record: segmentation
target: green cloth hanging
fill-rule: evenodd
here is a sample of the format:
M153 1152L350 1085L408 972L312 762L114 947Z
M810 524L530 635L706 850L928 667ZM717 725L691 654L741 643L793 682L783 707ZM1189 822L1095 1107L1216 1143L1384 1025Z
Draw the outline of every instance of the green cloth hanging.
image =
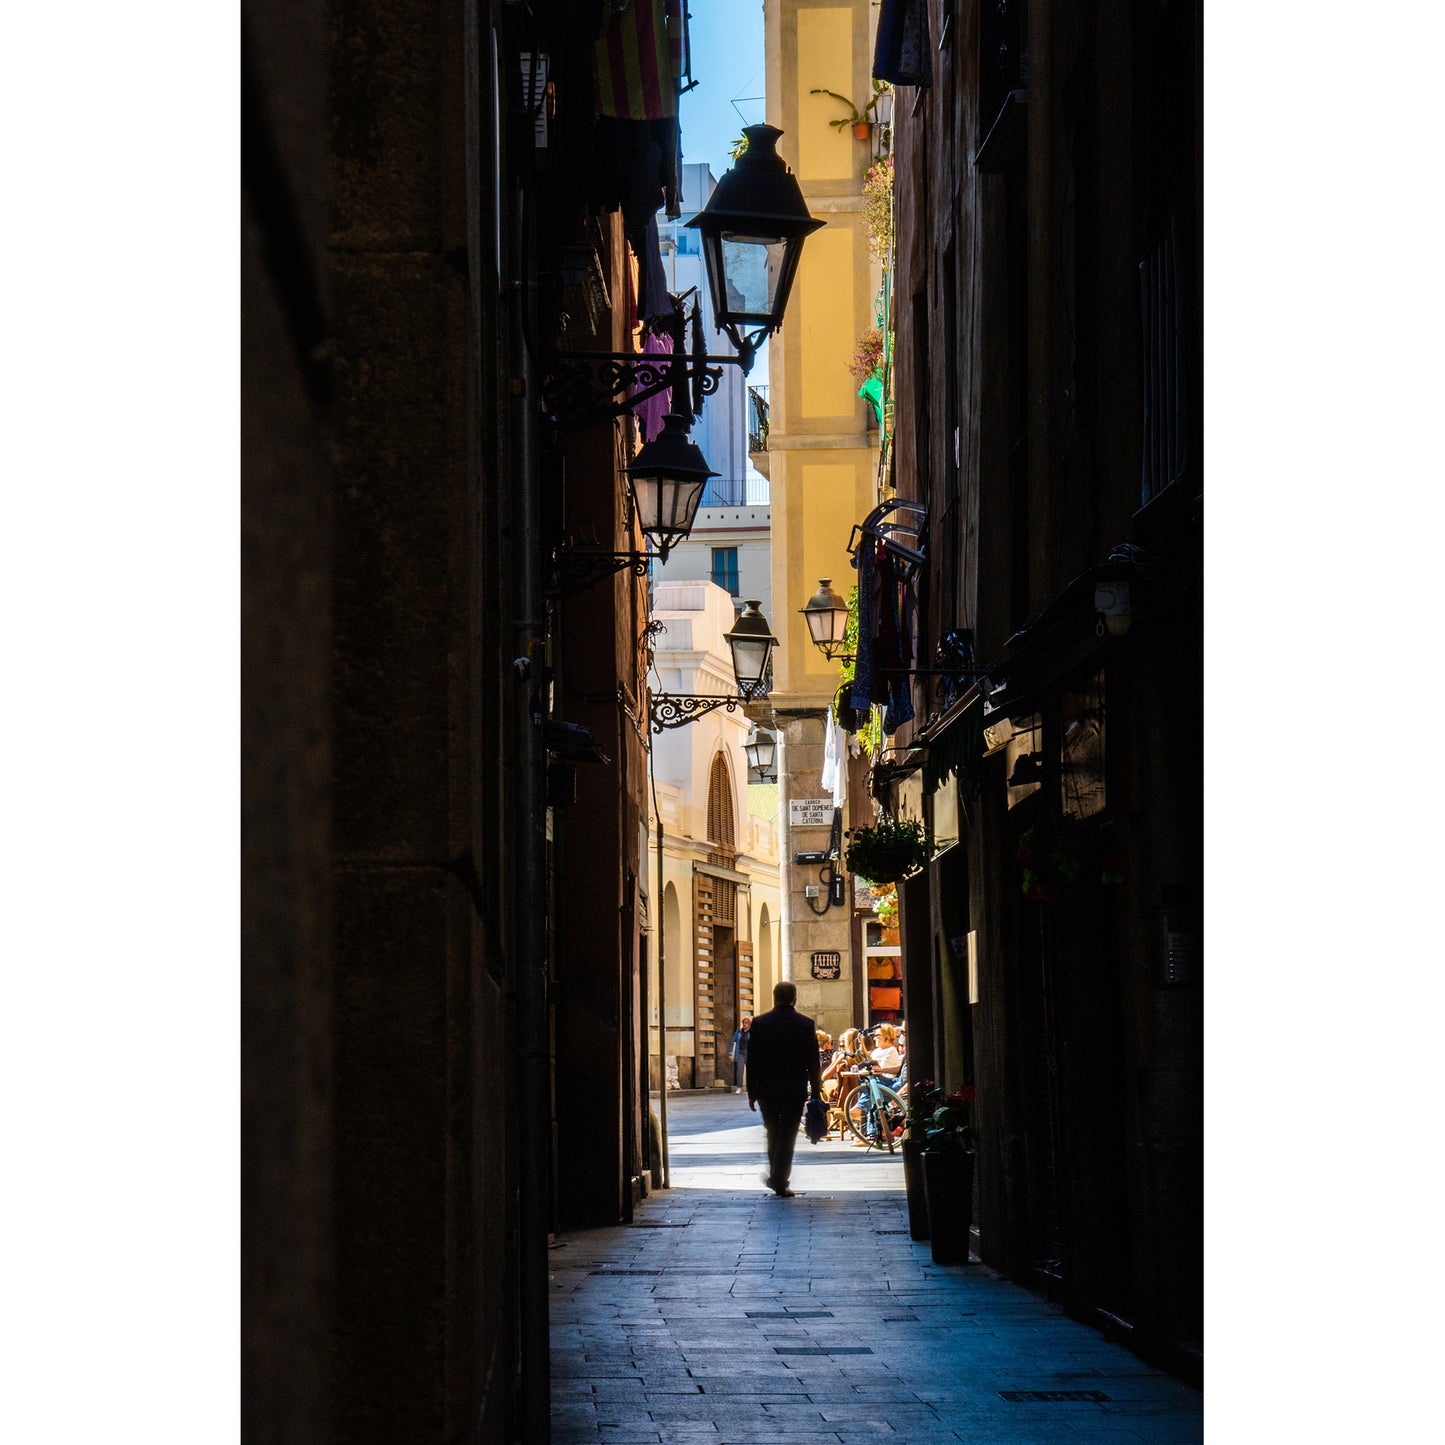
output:
M883 391L881 379L876 374L867 380L859 390L857 394L860 398L866 399L873 407L877 421L881 425L883 418Z

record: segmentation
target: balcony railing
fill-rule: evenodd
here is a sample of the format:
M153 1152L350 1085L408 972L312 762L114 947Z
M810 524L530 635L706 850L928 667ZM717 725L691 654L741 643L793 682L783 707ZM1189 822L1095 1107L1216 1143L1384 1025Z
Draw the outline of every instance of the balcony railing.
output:
M748 448L750 452L766 452L768 445L769 416L768 393L768 386L748 387Z
M767 480L758 478L731 479L711 478L705 485L700 505L704 507L749 506L766 506L770 504L770 485Z

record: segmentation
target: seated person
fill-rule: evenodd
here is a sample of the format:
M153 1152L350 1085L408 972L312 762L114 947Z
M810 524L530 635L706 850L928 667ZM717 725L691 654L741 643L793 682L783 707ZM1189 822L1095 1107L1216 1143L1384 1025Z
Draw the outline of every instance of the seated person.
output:
M849 1028L840 1035L837 1047L822 1074L824 1098L830 1100L836 1097L840 1088L841 1076L852 1064L864 1058L862 1034L855 1028Z
M820 1029L815 1031L819 1052L820 1068L825 1070L830 1066L833 1056L833 1041L830 1035Z
M897 1047L897 1030L888 1022L879 1025L875 1033L879 1045L870 1052L870 1057L876 1070L883 1076L895 1076L901 1072L903 1065L903 1057Z

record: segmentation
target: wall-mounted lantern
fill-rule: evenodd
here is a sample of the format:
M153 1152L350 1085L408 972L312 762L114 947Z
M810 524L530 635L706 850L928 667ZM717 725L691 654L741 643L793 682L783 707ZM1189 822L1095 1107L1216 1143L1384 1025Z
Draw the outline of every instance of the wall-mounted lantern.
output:
M767 690L771 652L777 641L756 600L749 600L725 638L732 652L734 672L738 687L737 694L651 694L649 701L649 721L654 732L682 726L720 707L732 712L742 705L764 695Z
M831 588L830 578L821 578L818 590L800 611L807 624L811 640L829 661L836 659L842 651L849 613L847 602Z
M735 344L745 374L760 343L780 328L805 238L825 223L810 216L797 180L775 149L783 131L768 124L744 127L748 148L719 182L706 206L686 224L699 230L717 327Z
M754 724L743 748L749 767L763 783L776 781L776 735L770 731Z

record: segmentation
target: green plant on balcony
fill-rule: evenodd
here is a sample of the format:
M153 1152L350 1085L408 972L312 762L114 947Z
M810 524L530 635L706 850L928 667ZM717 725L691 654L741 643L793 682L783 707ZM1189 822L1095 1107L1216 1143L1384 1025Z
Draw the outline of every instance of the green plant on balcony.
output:
M885 343L884 333L879 327L871 327L860 335L856 344L853 358L849 364L849 372L861 386L880 374L883 366Z
M889 259L892 247L892 194L894 178L894 162L891 154L872 162L865 174L863 187L865 221L868 233L870 254L877 260L886 263Z
M838 101L848 109L847 116L827 122L830 127L841 131L844 127L851 127L858 138L865 140L873 122L870 118L882 97L892 89L888 83L874 79L872 83L872 95L861 112L847 97L835 92L821 88L813 88L809 94L827 96Z

